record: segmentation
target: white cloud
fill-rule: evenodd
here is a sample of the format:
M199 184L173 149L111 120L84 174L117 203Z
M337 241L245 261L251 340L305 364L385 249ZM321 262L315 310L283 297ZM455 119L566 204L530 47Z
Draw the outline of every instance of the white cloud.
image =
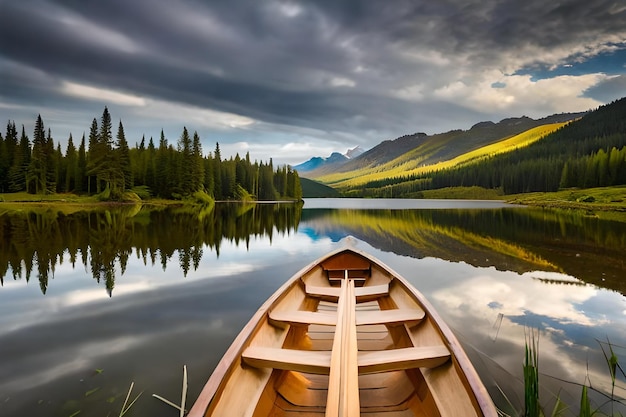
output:
M146 100L141 97L112 90L95 87L67 81L63 81L60 88L62 94L83 99L99 102L106 102L113 103L125 106L137 106L141 107L146 105Z
M173 102L169 102L160 100L148 99L142 108L134 111L136 115L154 120L165 120L169 124L178 122L185 125L194 130L198 127L204 127L219 130L224 130L235 129L249 126L255 123L253 119L235 114Z
M293 18L299 16L303 12L303 8L299 5L294 2L288 2L282 1L277 3L277 10L284 16L289 18Z
M600 103L592 98L584 97L583 93L588 89L610 77L603 74L590 74L578 76L561 76L533 81L531 75L506 75L497 71L493 71L484 75L482 79L473 84L469 84L461 81L456 81L434 91L433 96L437 99L453 102L460 103L469 108L479 111L487 109L508 113L512 115L520 115L525 114L532 117L541 117L552 113L585 111L598 106ZM499 88L494 88L492 84L497 84Z
M330 85L334 87L355 87L356 85L355 81L352 80L344 77L340 77L336 76L338 77L332 77L330 81Z

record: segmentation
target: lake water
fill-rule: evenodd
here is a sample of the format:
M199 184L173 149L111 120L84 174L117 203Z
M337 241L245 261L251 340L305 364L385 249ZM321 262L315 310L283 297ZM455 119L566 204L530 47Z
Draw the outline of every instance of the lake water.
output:
M579 403L580 385L585 382L603 393L611 392L611 378L602 352L612 348L624 368L626 352L626 223L570 212L517 207L495 202L404 200L307 200L303 208L290 204L217 204L214 209L125 207L66 215L45 210L0 215L0 374L0 416L8 416L97 416L118 415L132 381L134 396L143 392L127 416L178 416L178 411L151 396L156 393L179 404L184 364L189 372L188 404L194 400L223 353L254 312L286 279L310 262L344 244L347 237L407 278L430 300L460 339L498 406L512 412L521 410L523 402L522 366L526 336L532 330L538 335L542 398L550 412L556 395L575 409ZM626 381L618 369L616 394L624 398ZM594 393L593 407L600 407L607 399ZM625 413L623 405L612 402L613 410Z

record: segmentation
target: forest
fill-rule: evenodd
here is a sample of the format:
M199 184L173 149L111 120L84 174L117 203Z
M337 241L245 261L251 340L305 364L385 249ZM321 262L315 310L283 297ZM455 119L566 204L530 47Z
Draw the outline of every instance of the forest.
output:
M50 129L46 130L40 114L36 119L32 143L23 126L19 135L14 121L8 121L5 135L0 134L0 193L26 192L35 194L65 193L69 192L84 195L96 195L102 199L115 201L154 197L169 199L182 199L200 195L218 200L299 200L303 197L298 173L289 166L274 167L271 159L267 162L251 161L249 154L222 159L218 142L212 154L204 155L198 133L191 134L185 126L176 144L170 143L161 130L160 140L156 145L151 137L147 142L144 136L134 147L129 147L121 120L114 140L110 113L105 106L100 121L93 119L87 138L83 135L77 147L70 133L64 153L58 141L56 146Z
M353 190L345 190L344 195L376 197L418 197L421 191L451 187L466 187L477 186L489 189L500 189L505 194L512 194L532 192L549 192L567 188L585 188L622 185L626 185L626 97L601 107L570 123L530 145L505 153L444 169L406 176L397 176L370 182Z

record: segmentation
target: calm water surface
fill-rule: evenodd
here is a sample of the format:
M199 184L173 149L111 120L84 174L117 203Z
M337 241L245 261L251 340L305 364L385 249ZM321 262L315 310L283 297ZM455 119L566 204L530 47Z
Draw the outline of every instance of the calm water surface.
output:
M178 416L178 411L151 397L155 393L179 403L183 364L189 370L189 402L194 400L227 347L263 301L301 267L343 244L343 239L352 235L358 247L368 251L407 278L428 297L461 340L498 405L510 412L522 409L523 397L521 376L525 337L530 329L538 329L542 395L549 410L556 394L575 408L579 403L580 384L586 381L599 390L610 393L611 383L602 350L610 342L622 365L626 362L626 223L565 212L509 207L500 203L385 200L307 200L303 208L289 204L265 205L222 204L210 209L128 207L67 215L45 211L0 215L0 279L0 416L70 416L79 411L81 416L118 415L131 382L135 382L135 395L143 392L129 416ZM625 396L624 378L618 374L616 394ZM603 397L594 395L594 407L602 406Z

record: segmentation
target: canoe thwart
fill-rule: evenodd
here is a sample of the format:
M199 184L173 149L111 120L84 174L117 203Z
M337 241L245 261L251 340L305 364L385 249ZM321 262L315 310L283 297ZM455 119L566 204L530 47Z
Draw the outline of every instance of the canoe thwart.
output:
M391 310L369 311L358 311L356 317L356 325L374 325L376 324L399 325L407 324L411 325L419 323L425 316L425 312L420 309L389 309Z
M258 368L270 368L316 374L328 374L330 369L331 356L331 352L325 351L315 351L275 348L255 346L250 346L243 351L242 355L242 359L245 364Z
M320 325L336 325L337 321L337 314L329 312L297 311L271 311L269 314L269 318L271 322L280 323L284 323L294 325L307 325L311 324Z
M363 374L384 372L417 368L435 368L447 362L450 358L450 351L443 345L437 345L435 346L427 346L393 349L379 351L359 352L358 364L359 374Z
M450 359L450 351L443 345L414 347L378 351L358 352L357 361L359 375L364 374L402 370L416 368L434 368L444 364ZM314 351L250 346L242 354L243 363L258 368L270 368L295 371L316 374L329 374L331 359L331 351Z
M384 284L358 287L355 288L355 294L357 303L371 300L380 297L389 295L389 283ZM339 299L340 291L340 287L322 286L316 286L307 284L305 287L305 291L309 296L336 301Z

